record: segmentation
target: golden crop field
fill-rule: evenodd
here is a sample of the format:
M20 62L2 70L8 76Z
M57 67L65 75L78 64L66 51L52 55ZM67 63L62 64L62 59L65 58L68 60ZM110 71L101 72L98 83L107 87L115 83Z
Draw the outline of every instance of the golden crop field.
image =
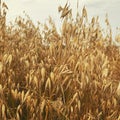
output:
M78 11L76 14L76 18L73 19L71 10L67 4L63 7L60 6L58 9L60 13L62 21L62 25L59 33L54 22L51 17L50 19L49 17L48 24L43 24L39 23L36 27L30 18L26 15L27 19L21 17L17 17L14 22L9 25L6 24L6 12L7 6L4 4L1 10L0 19L0 120L120 120L120 48L113 43L111 28L108 20L106 17L107 34L106 32L105 36L102 30L102 26L100 26L98 17L93 17L91 21L88 20L87 9L84 7L81 15ZM120 35L116 35L116 39L119 43L120 39Z

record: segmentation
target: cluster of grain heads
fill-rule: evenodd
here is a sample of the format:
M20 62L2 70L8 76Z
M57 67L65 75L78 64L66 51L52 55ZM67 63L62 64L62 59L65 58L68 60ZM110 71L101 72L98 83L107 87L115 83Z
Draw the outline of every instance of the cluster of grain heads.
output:
M62 25L59 33L57 30L54 22L50 17L47 23L43 25L39 24L38 26L35 26L29 16L25 15L26 19L21 17L17 17L15 21L11 25L7 25L4 32L5 34L0 37L0 119L6 120L10 119L15 120L59 120L57 119L66 120L88 120L86 119L94 120L98 119L99 120L103 119L114 120L120 120L120 82L119 84L120 76L120 51L119 47L115 46L111 44L111 34L109 35L111 29L107 19L107 29L109 33L104 37L102 33L102 29L99 24L98 17L93 17L90 23L89 22L86 8L84 7L81 14L77 12L76 19L72 18L70 6L67 4L63 7L59 7L59 11L61 12L62 21ZM120 39L117 35L116 40Z
M68 4L67 2L63 8L60 6L58 7L58 11L61 12L61 18L63 18L67 16L69 14L70 14L72 9L69 9L70 6Z

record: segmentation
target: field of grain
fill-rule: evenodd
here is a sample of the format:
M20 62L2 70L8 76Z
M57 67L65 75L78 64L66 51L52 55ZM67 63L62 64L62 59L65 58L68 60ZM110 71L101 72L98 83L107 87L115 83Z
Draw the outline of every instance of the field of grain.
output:
M38 23L36 27L30 18L26 14L26 19L19 16L10 25L6 25L6 12L7 8L4 3L2 7L0 15L0 120L120 120L120 48L115 45L114 46L111 29L108 19L106 17L106 33L103 33L102 27L99 25L99 21L98 17L93 17L91 21L87 19L87 11L85 7L84 7L81 15L78 11L75 18L72 17L72 11L67 4L63 7L60 6L58 9L60 13L62 21L62 26L59 28L61 32L58 32L55 24L51 17L49 18L48 23L42 24ZM116 35L116 41L120 42L120 35Z

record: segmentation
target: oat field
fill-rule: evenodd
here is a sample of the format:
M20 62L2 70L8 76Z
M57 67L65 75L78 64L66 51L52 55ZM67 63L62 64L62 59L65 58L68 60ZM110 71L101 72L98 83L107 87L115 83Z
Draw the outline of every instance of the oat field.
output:
M50 16L48 23L43 24L39 23L36 27L28 15L26 15L26 19L20 16L15 19L15 21L8 25L6 23L7 7L5 3L4 3L1 10L0 17L0 120L120 120L120 47L116 46L113 42L112 33L111 27L107 18L106 19L106 33L103 33L102 25L100 26L98 17L93 17L92 20L88 20L87 9L84 7L82 11L76 13L76 18L73 18L72 11L67 4L63 7L59 6L58 9L62 22L59 33L54 22ZM120 37L119 33L116 37L116 41L119 42L120 41Z

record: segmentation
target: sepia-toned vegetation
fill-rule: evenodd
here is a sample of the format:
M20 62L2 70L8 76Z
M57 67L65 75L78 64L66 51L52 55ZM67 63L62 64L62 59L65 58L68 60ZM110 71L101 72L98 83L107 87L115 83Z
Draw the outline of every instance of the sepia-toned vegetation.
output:
M72 11L67 4L63 7L59 7L59 11L61 15L62 25L59 33L54 22L50 17L48 23L42 24L38 23L36 27L30 18L26 14L26 19L21 17L17 17L14 22L6 26L6 14L7 6L4 4L1 11L0 18L0 120L120 120L120 48L114 44L112 36L112 31L108 20L106 17L106 29L107 33L103 33L101 26L100 26L98 17L93 17L91 21L88 20L87 12L84 6L82 13L78 12L77 11L76 18L72 18ZM117 42L120 42L120 35L116 36Z

